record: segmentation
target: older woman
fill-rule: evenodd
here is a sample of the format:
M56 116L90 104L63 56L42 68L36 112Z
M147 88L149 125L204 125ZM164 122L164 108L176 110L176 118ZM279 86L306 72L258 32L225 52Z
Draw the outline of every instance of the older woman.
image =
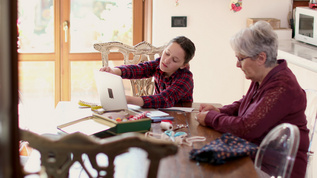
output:
M197 120L201 125L208 126L220 132L228 132L259 145L268 132L276 126L282 123L290 123L298 126L300 133L300 143L291 177L305 177L307 161L307 153L309 141L306 117L304 113L306 106L306 97L305 92L299 85L294 75L288 67L286 60L277 60L278 39L276 34L267 22L261 21L248 28L243 29L231 39L231 45L235 53L237 60L237 67L241 69L244 73L246 78L252 81L248 91L243 98L221 108L216 108L211 105L203 104L200 107L200 112L197 116Z

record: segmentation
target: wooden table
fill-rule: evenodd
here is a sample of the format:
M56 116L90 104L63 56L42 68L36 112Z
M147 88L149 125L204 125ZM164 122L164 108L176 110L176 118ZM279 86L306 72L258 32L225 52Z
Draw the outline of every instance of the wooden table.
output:
M160 164L158 175L159 178L194 178L198 177L200 178L219 177L223 178L227 177L234 178L240 177L247 178L255 178L257 175L252 161L249 157L245 157L232 161L226 163L222 165L213 165L206 163L200 163L189 159L189 152L193 149L199 149L211 141L221 136L222 134L210 128L202 126L194 119L197 112L192 112L168 111L169 114L174 117L173 124L174 128L181 123L189 126L176 131L182 131L187 133L189 137L194 136L205 136L207 141L201 142L195 142L192 146L180 145L178 152L175 156L171 156L163 159ZM143 164L146 160L146 156L139 154L137 151L129 155L133 157L126 156L122 156L120 164L123 162L128 165ZM160 127L160 123L151 123L151 131L155 133L163 133L163 131ZM194 111L198 111L199 103L188 103L181 106L195 108ZM83 177L79 176L81 171L80 167L76 172L76 166L74 166L73 173L70 173L71 177ZM129 177L140 177L140 170L137 169L129 173ZM124 165L115 165L120 168L120 176L117 177L126 177L124 171ZM136 163L131 160L136 158L138 162ZM217 104L213 105L222 106ZM142 171L146 170L145 167ZM122 172L124 176L121 176Z
M161 161L159 170L158 177L163 178L173 177L186 178L194 178L198 177L205 178L213 177L226 178L224 177L237 178L241 177L244 178L253 178L257 177L255 169L253 165L253 161L248 157L246 157L225 163L224 165L213 165L206 163L200 163L189 159L189 152L193 149L199 149L211 141L221 136L222 134L210 128L202 126L195 120L195 112L190 113L180 112L173 112L169 112L169 114L175 117L173 124L174 128L177 124L188 124L188 128L184 128L177 131L182 131L186 132L190 136L206 136L206 142L195 142L192 147L185 145L181 145L178 152L176 156L172 156L165 159ZM156 133L161 133L162 131L159 123L152 123L152 131ZM187 103L187 107L199 108L199 104L195 103L191 105Z

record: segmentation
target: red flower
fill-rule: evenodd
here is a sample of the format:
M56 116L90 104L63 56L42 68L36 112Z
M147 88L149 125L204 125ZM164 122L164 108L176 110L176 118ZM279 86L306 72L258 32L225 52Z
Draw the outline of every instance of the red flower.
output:
M242 8L240 5L240 3L233 3L232 2L231 7L234 12L237 12L241 10Z

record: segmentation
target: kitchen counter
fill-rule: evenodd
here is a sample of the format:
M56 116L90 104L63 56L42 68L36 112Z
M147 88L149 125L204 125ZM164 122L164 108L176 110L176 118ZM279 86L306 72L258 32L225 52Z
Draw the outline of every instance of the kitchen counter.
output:
M288 61L288 62L317 73L317 46L310 45L293 39L287 39L285 40L280 40L279 43L278 58L284 59Z

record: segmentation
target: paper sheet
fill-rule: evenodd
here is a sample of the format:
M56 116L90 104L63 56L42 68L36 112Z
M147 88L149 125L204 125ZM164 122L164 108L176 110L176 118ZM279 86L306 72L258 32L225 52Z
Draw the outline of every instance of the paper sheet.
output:
M103 124L97 122L92 119L87 119L89 120L82 121L75 124L73 124L63 128L62 130L70 134L71 133L78 132L78 131L87 135L91 135L105 130L109 129L110 127Z
M168 111L180 111L187 112L191 112L195 109L194 108L184 107L172 107L168 108L159 108L159 110L165 111L163 110Z
M137 112L143 112L148 111L149 113L148 112L147 117L158 117L169 116L169 114L165 112L161 111L157 109L149 108L143 108L139 106L134 105L130 105L129 103L128 108L130 109Z
M139 106L134 105L130 105L129 103L128 108L130 109L141 112L148 111L152 113L157 115L158 116L165 116L163 111L174 111L189 112L193 112L194 108L186 107L173 107L165 108L151 109L143 108ZM161 111L159 112L156 111ZM154 117L156 117L155 115ZM159 115L160 114L162 115Z
M161 111L149 111L151 112L146 115L149 117L156 117L169 116L169 114Z

